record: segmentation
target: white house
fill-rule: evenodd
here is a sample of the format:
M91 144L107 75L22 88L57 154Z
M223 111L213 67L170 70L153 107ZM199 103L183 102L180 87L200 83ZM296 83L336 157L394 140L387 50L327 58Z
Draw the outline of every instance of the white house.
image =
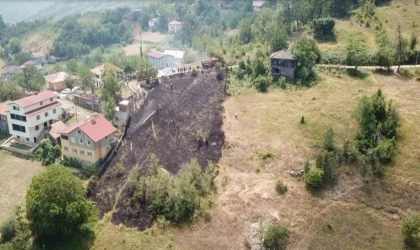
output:
M21 65L21 68L24 69L27 67L31 67L32 66L36 67L37 70L41 70L42 68L42 63L40 62L36 62L31 60L29 61L28 61Z
M122 124L126 124L127 120L129 116L129 102L128 100L124 100L119 103L119 104L120 105L115 108L115 116L113 121L112 122L113 124L117 126L121 126Z
M158 51L151 51L148 55L148 60L158 69L173 68L174 66L174 57L171 55L166 54Z
M42 52L35 52L31 54L31 59L36 62L38 62L42 64L43 64L47 63L46 56L46 54Z
M14 101L8 103L9 109L7 113L8 126L10 134L20 140L33 143L38 143L39 137L43 131L43 129L49 126L60 119L62 114L62 108L61 110L62 103L57 100L57 95L50 91L46 91L35 95L30 96Z
M150 28L156 27L154 26L157 24L158 20L158 18L151 18L148 23L149 27Z
M102 80L105 69L109 69L115 71L116 71L118 77L120 77L121 71L122 73L121 69L111 64L107 63L108 64L103 64L97 67L90 70L90 71L93 75L94 79L93 80L96 87L100 87L102 84Z
M254 12L258 12L262 7L264 5L265 1L253 1L253 10Z
M168 32L171 33L176 33L181 30L182 26L182 22L180 22L175 20L168 23Z
M165 54L170 55L174 57L174 66L177 67L182 67L184 64L184 59L185 51L166 50L165 50L164 53Z

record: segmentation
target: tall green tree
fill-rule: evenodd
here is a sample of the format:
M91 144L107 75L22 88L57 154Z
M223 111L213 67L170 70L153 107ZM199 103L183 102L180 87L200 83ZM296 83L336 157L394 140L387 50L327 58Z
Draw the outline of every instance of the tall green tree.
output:
M1 80L0 81L0 102L4 102L8 100L16 100L22 98L24 95L24 93L17 83L13 82L7 83L7 84Z
M79 66L77 61L74 59L70 59L72 60L69 60L66 64L67 71L72 74L75 75L77 74Z
M78 71L79 80L80 80L82 89L86 90L87 89L92 89L90 90L94 93L95 91L94 76L92 72L85 66L84 65L80 65Z
M279 51L280 50L287 49L288 45L288 39L289 37L285 28L283 25L276 25L272 30L272 35L269 41L271 52Z
M7 28L2 16L1 14L0 16L0 42L2 42L6 32L6 28Z
M182 24L182 28L180 32L180 36L183 43L187 43L191 46L194 37L197 33L199 29L200 25L199 21L196 15L192 13L188 13L185 17Z
M12 37L9 41L6 47L9 53L14 54L15 54L21 51L22 50L22 46L21 42L18 38Z
M41 141L39 146L36 152L35 151L35 156L42 160L43 165L49 166L48 165L54 164L55 160L61 156L61 149L59 145L53 145L53 144L50 139L45 139Z
M106 67L106 64L105 66L105 70L103 78L103 83L101 89L100 88L101 99L105 101L111 101L114 103L114 107L118 100L118 98L121 93L121 89L122 87L116 75L115 71L111 69Z
M253 37L252 32L252 23L250 19L248 18L246 18L242 20L239 25L239 34L238 34L240 42L244 44L246 44L250 43Z
M138 81L143 81L149 78L153 78L157 76L158 72L157 70L151 62L145 58L141 58L137 66L137 71L136 76Z
M293 45L292 49L292 53L294 57L298 62L297 71L297 77L303 84L307 84L315 77L315 73L313 69L315 66L318 58L318 54L317 54L319 50L315 42L305 37L301 37Z
M82 181L73 175L70 170L60 166L53 165L46 168L46 171L33 178L29 189L26 195L26 205L27 217L32 234L38 239L43 238L68 237L80 230L81 226L86 225L97 217L95 207L86 197L86 190Z
M395 49L395 60L398 66L397 71L399 74L401 65L407 60L409 49L408 50L409 43L408 39L405 38L402 34L400 25L398 25L397 32L397 38Z
M362 65L366 63L368 59L367 50L365 43L365 42L357 38L353 37L347 41L346 50L346 64L350 66L355 66L355 70L357 70L358 66Z

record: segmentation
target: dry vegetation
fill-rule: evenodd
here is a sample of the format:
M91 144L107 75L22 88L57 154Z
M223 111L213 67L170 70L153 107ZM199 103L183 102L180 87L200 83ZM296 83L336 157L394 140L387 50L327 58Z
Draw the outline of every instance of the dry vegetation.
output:
M23 49L25 51L37 52L39 51L48 54L52 49L54 41L58 35L58 31L54 29L53 21L50 22L52 23L49 23L43 26L37 30L29 34L22 38L21 37Z
M13 213L14 206L24 204L26 192L29 187L32 177L40 173L44 170L40 162L31 161L20 158L4 150L0 150L0 220L0 224Z
M400 249L404 247L400 227L401 219L406 215L420 209L418 198L420 170L418 161L420 156L417 143L420 138L418 99L420 94L417 90L419 82L398 77L370 74L364 79L351 78L341 71L332 70L321 74L322 78L316 87L289 92L273 90L266 94L250 93L228 99L225 103L225 116L223 128L226 136L226 143L220 162L220 173L216 180L218 188L210 222L199 220L180 229L171 228L160 230L154 228L142 233L106 222L96 241L95 249L123 248L128 249L166 249L171 246L175 249L242 249L251 223L263 219L277 219L291 230L289 249ZM393 99L400 111L402 136L398 141L398 155L393 165L389 167L384 179L371 179L368 183L363 182L357 168L353 166L340 167L340 177L337 187L313 195L305 189L303 181L289 176L287 170L303 167L305 159L313 159L321 144L322 135L328 126L334 127L337 145L340 149L345 138L353 139L358 128L352 112L360 97L374 93L380 88L388 98ZM274 185L279 178L288 186L288 192L283 196L277 196ZM307 122L304 126L298 122L303 115ZM274 156L262 160L268 151ZM234 119L237 111L239 119Z
M420 32L420 18L419 20L420 12L420 2L415 0L394 0L390 2L390 3L380 7L378 7L376 12L379 18L384 21L388 30L391 34L396 34L398 24L400 24L402 28L402 32L406 35L411 35L413 32L419 34Z

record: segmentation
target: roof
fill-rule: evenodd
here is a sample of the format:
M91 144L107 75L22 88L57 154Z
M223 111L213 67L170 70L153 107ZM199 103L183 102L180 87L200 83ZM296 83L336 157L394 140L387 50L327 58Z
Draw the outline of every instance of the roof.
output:
M159 59L163 57L164 55L165 57L165 54L161 52L157 51L152 51L147 55L150 57L156 58Z
M47 100L56 96L57 95L50 91L46 91L30 96L29 96L10 103L15 103L20 106L24 108L39 103L39 102Z
M32 52L32 57L36 58L41 57L45 57L46 56L45 53L41 52L34 52L33 54Z
M7 101L3 103L0 103L0 115L7 116L6 112L10 111L9 110L9 108L8 104L12 102L11 101Z
M117 131L117 130L110 122L105 119L103 115L98 115L98 116L90 120L80 122L72 125L59 132L61 134L68 134L78 128L81 130L90 138L95 142L97 142L106 137Z
M36 66L40 64L40 63L30 60L26 62L21 66Z
M51 128L49 132L52 137L56 139L57 138L60 136L59 132L63 130L67 127L62 121L60 121L53 123L51 126Z
M20 66L16 66L12 65L14 66L8 66L0 70L0 75L11 74L16 73L14 72L20 71L22 70Z
M129 101L128 100L124 100L122 101L118 104L125 105L129 105Z
M176 25L182 24L183 23L175 20L172 20L174 21L169 22L169 24Z
M57 101L52 103L51 103L47 105L41 107L37 109L30 111L24 114L28 117L30 117L44 112L50 110L54 108L61 107L62 103Z
M165 50L164 54L170 55L174 57L175 58L179 59L183 59L184 57L185 51L181 51L169 50Z
M264 1L253 1L253 6L257 6L260 7L266 2Z
M121 69L112 64L108 63L104 64L103 64L90 70L90 72L91 72L97 75L102 75L105 70L105 68L110 68L111 70L120 71L121 71Z
M70 75L65 72L59 72L45 76L45 80L49 83L55 83L64 82L69 76Z
M288 50L283 50L276 52L272 54L271 53L271 58L278 59L294 60L294 57L292 53Z

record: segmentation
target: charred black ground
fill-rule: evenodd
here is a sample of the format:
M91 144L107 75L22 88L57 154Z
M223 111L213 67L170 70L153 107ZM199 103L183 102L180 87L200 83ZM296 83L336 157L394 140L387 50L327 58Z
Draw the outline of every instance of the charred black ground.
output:
M112 221L117 224L122 223L128 226L133 226L143 229L149 226L151 222L151 218L147 208L147 204L141 207L131 207L128 195L131 185L126 185L131 171L137 164L140 174L146 173L149 166L150 154L156 154L163 168L176 175L182 165L190 162L191 158L196 158L204 169L209 161L218 162L221 157L221 152L224 141L224 134L222 130L223 116L223 110L222 103L225 97L221 83L216 80L216 72L207 72L196 77L186 76L181 77L177 76L171 79L166 79L149 91L145 102L141 109L132 112L132 120L126 138L108 169L100 179L94 183L91 188L92 198L97 204L102 214L111 211L115 205Z

